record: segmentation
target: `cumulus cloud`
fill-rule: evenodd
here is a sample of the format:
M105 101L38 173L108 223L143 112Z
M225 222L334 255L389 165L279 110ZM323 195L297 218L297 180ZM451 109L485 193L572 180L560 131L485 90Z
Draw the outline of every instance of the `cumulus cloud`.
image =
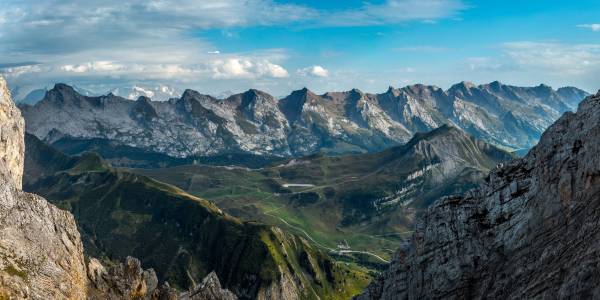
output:
M264 76L274 78L284 78L289 76L287 70L282 67L267 60L252 61L248 59L231 58L226 60L217 60L211 63L212 65L211 70L214 78L252 78Z
M314 66L312 66L300 69L296 72L301 76L324 77L328 77L329 75L329 71L321 66L317 65Z
M576 27L585 28L591 29L591 30L596 32L600 31L600 24L581 24Z

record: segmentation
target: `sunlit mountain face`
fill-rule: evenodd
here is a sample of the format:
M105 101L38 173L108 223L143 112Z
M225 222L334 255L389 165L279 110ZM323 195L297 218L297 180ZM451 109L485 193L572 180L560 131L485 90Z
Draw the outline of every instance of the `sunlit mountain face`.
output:
M596 1L355 0L337 1L301 0L89 0L0 0L0 299L163 299L210 300L393 299L600 298L599 196L600 192L600 85L600 3Z

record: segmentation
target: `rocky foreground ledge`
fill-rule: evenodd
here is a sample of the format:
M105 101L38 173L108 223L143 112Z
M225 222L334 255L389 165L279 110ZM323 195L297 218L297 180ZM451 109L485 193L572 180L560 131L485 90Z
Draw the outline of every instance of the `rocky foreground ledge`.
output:
M540 142L525 157L500 166L490 173L485 186L461 196L442 199L430 208L418 226L410 244L398 251L389 269L356 299L595 299L600 298L600 93L583 101L579 106L577 113L566 113L542 135Z
M144 270L137 259L128 257L124 263L107 268L96 259L84 257L81 239L74 218L70 213L57 208L42 197L21 191L24 156L24 120L12 101L5 80L0 76L0 299L187 299L194 300L221 299L228 300L237 298L231 292L221 289L219 281L214 273L209 274L200 285L190 291L179 293L167 283L159 284L156 274L152 269Z

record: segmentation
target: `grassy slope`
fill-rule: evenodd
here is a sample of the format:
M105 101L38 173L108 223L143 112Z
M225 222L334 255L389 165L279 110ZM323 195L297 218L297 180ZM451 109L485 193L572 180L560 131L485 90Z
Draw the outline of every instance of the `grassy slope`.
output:
M456 141L464 144L459 148L461 157L466 157L468 166L456 177L444 179L443 184L438 184L424 180L415 201L410 205L384 208L378 211L371 204L374 199L391 195L403 185L404 178L433 161L413 152L415 144L421 141L457 133L451 128L441 128L433 133L420 135L408 144L378 153L333 157L315 155L304 159L300 163L254 170L204 166L183 166L172 168L135 171L177 186L192 194L209 199L230 213L246 220L255 220L288 228L301 235L308 232L321 248L336 248L337 243L346 240L354 250L368 251L387 259L398 246L401 237L408 235L415 216L419 211L441 196L458 193L476 186L483 178L486 172L500 161L509 158L506 153L476 140L460 138ZM360 255L359 261L364 265L372 265L382 262L371 256ZM282 187L283 183L310 183L316 187ZM309 196L313 193L319 196L317 200Z
M304 285L304 298L311 299L317 296L326 299L346 298L360 291L371 279L359 268L349 268L345 264L334 261L313 245L298 237L269 226L245 222L223 213L211 202L192 196L177 188L140 175L111 169L95 155L86 155L77 159L62 158L59 164L56 160L45 162L51 169L69 168L37 180L31 179L26 189L44 196L61 207L73 213L82 232L85 248L88 255L120 260L129 255L140 258L143 264L154 268L161 278L180 287L186 287L193 283L197 283L209 272L215 269L224 286L247 298L253 297L259 288L266 288L270 283L278 280L282 274L287 274ZM43 162L32 163L32 158L43 157L30 149L49 150L40 145L33 147L33 141L28 138L28 165L43 166ZM54 153L54 159L62 155Z

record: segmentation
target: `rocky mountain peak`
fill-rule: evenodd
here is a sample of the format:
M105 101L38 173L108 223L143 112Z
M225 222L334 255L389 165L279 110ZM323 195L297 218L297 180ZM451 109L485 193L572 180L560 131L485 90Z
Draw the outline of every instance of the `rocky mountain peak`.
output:
M136 101L136 102L149 104L151 103L151 99L146 96L139 96L137 100Z
M499 81L494 81L486 85L488 87L492 90L495 91L499 91L505 86Z
M475 88L476 88L476 86L473 82L467 81L462 81L459 85L464 87L468 89ZM500 83L497 81L496 81L496 82Z
M181 97L181 99L187 99L194 98L200 96L200 93L194 90L190 89L186 89L183 93Z
M361 95L365 94L360 90L356 88L354 88L348 92L350 93L349 94L353 95L352 94L363 96Z
M57 92L64 93L74 93L76 92L74 88L71 86L64 83L56 83L54 87L50 90L52 91L53 90Z
M398 89L394 88L393 86L389 86L385 94L391 97L396 97L400 94L399 93Z
M348 101L353 104L362 99L365 95L363 92L358 89L351 89L347 94L347 96L345 100Z
M144 96L140 96L135 102L135 103L131 110L131 114L133 118L139 121L143 121L148 122L154 119L158 119L158 114L151 101L148 97Z
M534 86L534 91L541 97L546 97L552 93L554 93L555 92L553 88L545 84L541 84L535 87Z
M299 90L293 91L290 95L292 98L297 99L303 101L305 101L310 98L316 96L312 91L305 87Z
M467 81L463 81L457 84L453 85L452 85L448 91L451 92L464 92L462 93L468 92L468 91L477 87L474 83Z
M275 103L275 101L273 97L267 93L256 89L250 89L242 94L242 106L245 107L253 103L255 103L259 101L265 101Z
M72 86L62 83L57 83L53 88L47 91L45 96L40 103L61 107L67 105L72 105L76 106L81 107L83 103L81 100L81 96Z
M444 143L443 140L447 140L449 138L453 139L454 141L461 140L465 141L471 138L470 136L462 130L450 124L444 124L439 127L428 132L420 132L416 133L413 137L407 144L410 145L414 145L423 142L435 142L442 141L439 143Z
M569 87L562 87L560 88L556 91L558 95L559 95L563 98L565 103L571 107L572 109L576 108L578 103L584 98L588 95L588 93L582 90L575 87L567 86Z
M445 92L437 86L426 85L420 84L416 84L414 85L410 85L403 88L402 87L402 91L407 94L414 99L421 101L430 102L433 106L437 105L433 102L445 102L444 97L445 99Z
M299 118L300 114L305 103L317 97L314 93L313 93L306 87L302 89L294 91L288 96L282 99L278 102L278 106L287 119L293 122Z

